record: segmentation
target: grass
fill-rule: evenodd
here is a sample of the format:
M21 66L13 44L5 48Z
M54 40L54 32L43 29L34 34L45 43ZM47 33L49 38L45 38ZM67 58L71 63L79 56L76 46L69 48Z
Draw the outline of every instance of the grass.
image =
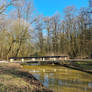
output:
M89 61L81 62L83 61L79 62L81 61L75 63L75 64L86 70L92 71L92 61L88 62Z
M23 69L22 68L19 64L13 64L15 63L10 64L8 63L6 64L0 64L0 92L53 92L49 90L42 85L37 79L32 76L33 75Z
M89 72L87 73L92 73L92 61L91 60L89 61L75 61L77 62L73 61L70 65L67 66L72 67L78 69L82 71Z

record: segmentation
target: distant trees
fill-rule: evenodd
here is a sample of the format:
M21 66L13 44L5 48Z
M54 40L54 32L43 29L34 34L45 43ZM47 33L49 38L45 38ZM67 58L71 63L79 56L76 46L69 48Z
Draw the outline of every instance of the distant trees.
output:
M11 56L23 56L31 54L28 52L31 50L25 50L24 52L24 47L25 49L28 48L30 49L31 47L31 43L30 41L31 37L31 33L32 29L31 26L32 22L31 24L32 19L29 18L31 18L30 16L32 15L32 11L33 7L29 6L31 5L31 1L29 2L28 0L28 2L25 0L23 0L19 2L19 0L18 1L18 3L17 0L16 1L16 3L14 5L15 7L14 12L15 10L15 19L12 18L13 16L11 14L11 18L8 19L7 18L9 17L5 17L5 20L4 18L1 27L0 25L1 29L0 34L2 38L0 41L1 43L1 58L7 58ZM16 0L11 1L13 2ZM23 1L25 2L22 2Z
M41 15L36 15L35 17L34 11L33 4L31 0L6 0L6 2L3 2L3 0L0 3L0 58L2 59L6 59L9 57L14 56L18 57L19 56L44 55L68 55L72 58L79 57L79 58L89 56L92 52L92 33L91 16L89 10L89 8L82 8L79 10L77 10L74 6L70 6L64 9L64 17L63 21L59 13L54 14L53 16L49 16L45 17ZM11 11L11 13L4 14L9 6L11 6L13 7ZM9 17L10 15L11 17L11 18Z
M43 21L44 20L45 29L47 34L46 41L46 51L48 55L51 54L52 48L51 33L52 33L51 30L51 18L49 17L44 17Z
M43 28L44 30L43 25L43 17L39 16L39 18L36 22L35 30L37 31L37 36L36 36L38 39L37 45L39 49L39 55L43 55L44 53L44 41Z

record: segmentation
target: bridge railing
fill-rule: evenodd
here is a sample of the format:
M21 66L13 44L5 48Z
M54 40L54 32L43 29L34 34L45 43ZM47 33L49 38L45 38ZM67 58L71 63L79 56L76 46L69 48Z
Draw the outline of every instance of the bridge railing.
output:
M46 61L51 60L49 61L53 60L51 61L62 60L66 60L70 58L67 56L36 56L38 57L35 56L33 57L11 57L9 58L10 62L13 62L15 60L19 60L23 62L26 60L37 61Z

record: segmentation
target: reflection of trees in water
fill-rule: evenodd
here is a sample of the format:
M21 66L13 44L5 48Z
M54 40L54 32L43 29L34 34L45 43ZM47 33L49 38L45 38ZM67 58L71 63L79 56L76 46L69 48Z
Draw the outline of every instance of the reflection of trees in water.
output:
M45 73L41 72L41 74L40 79L43 84L45 80Z
M30 70L35 69L35 71L40 71L38 72L33 73L36 77L38 79L42 82L41 83L50 89L54 90L54 92L91 92L92 90L92 76L89 74L82 72L73 70L68 68L63 67L59 67L53 66L55 67L41 66L43 67L39 66L40 67L36 66L33 66L32 68L32 65ZM52 72L53 69L57 69L57 70L56 72ZM43 72L44 68L46 72ZM49 73L48 71L49 69Z
M72 92L72 89L78 91L79 90L80 91L81 89L82 92L86 90L86 91L90 92L91 89L92 91L92 87L90 87L92 86L88 87L89 82L86 82L72 79L71 80L67 79L58 79L57 76L58 76L57 73L46 73L42 72L41 71L40 76L41 74L40 79L43 84L44 85L49 88L55 91L56 92L61 92L61 88L63 92L65 90L63 88L69 89L67 88L71 89ZM68 76L67 77L68 79Z

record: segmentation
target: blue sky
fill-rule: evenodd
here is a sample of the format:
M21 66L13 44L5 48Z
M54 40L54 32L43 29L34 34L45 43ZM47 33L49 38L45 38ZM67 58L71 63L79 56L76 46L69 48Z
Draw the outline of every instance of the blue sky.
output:
M64 7L65 8L68 6L73 6L77 7L77 9L81 8L82 7L87 7L88 5L88 0L34 0L34 6L37 11L41 14L45 15L46 16L51 16L57 12L61 12L59 13L63 14Z

